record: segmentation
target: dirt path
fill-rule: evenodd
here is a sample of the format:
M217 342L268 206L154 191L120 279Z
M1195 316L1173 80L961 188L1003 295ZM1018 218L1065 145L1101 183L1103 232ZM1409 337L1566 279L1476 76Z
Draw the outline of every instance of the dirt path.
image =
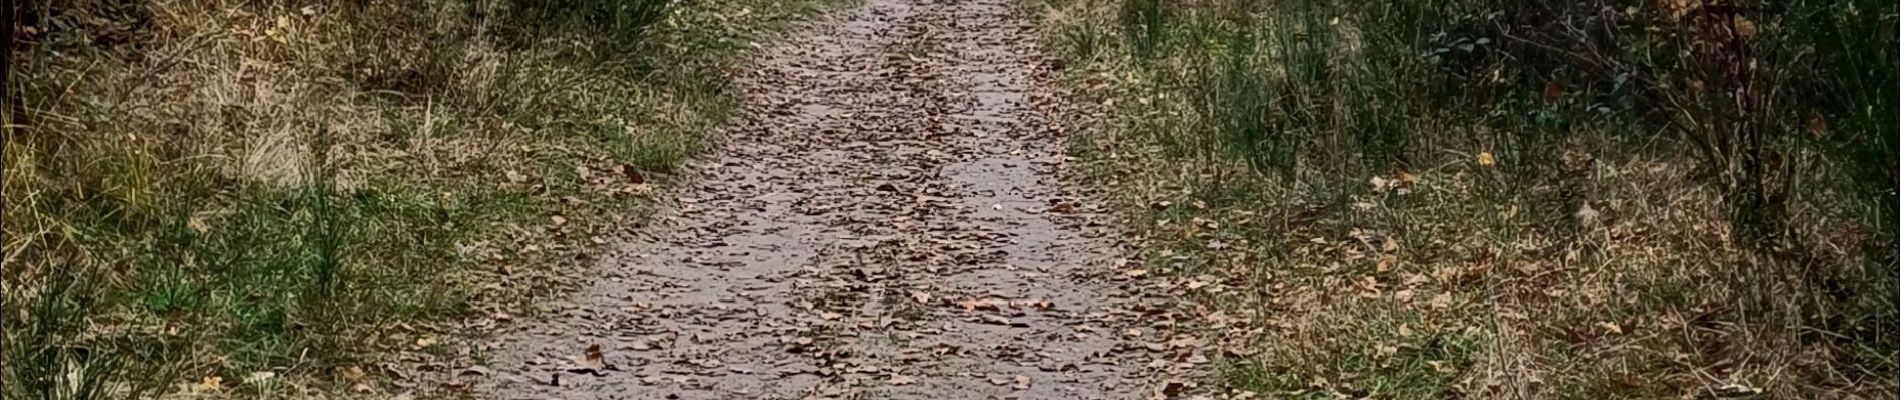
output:
M1132 343L1125 291L1109 279L1120 255L1104 219L1065 194L1058 181L1062 144L1049 125L1033 75L1038 69L1033 35L1006 0L867 0L868 4L825 21L766 55L747 82L748 112L694 186L679 193L677 213L653 229L652 237L618 250L600 268L601 278L551 321L507 337L481 390L498 399L797 399L801 398L924 399L1118 399L1147 397L1150 359L1128 357L1152 346Z

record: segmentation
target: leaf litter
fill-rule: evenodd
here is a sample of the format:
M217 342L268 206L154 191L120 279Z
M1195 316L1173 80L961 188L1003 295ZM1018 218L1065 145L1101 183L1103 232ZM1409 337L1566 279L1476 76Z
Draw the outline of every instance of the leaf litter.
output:
M1062 155L1065 110L1048 83L1052 73L1035 48L1034 33L1009 0L870 0L764 52L742 79L748 111L727 129L724 146L695 168L697 181L671 196L674 208L640 238L602 257L593 286L548 307L545 318L499 338L487 368L461 375L490 397L591 399L866 398L1015 398L1138 399L1184 395L1183 377L1209 361L1209 345L1177 327L1208 310L1180 308L1175 302L1190 290L1218 290L1226 284L1208 276L1189 284L1150 274L1087 196L1062 183L1068 159ZM637 170L609 167L585 173L617 185L645 185Z

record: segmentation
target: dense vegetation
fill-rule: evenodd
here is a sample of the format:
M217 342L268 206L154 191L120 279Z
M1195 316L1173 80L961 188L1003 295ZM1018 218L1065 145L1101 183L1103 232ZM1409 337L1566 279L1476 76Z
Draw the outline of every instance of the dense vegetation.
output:
M506 323L525 301L562 285L571 266L613 226L641 218L648 189L700 148L737 102L727 83L730 67L774 29L815 12L825 0L694 1L628 0L254 1L10 0L4 115L4 352L1 391L6 399L130 397L180 391L249 397L355 394L383 397L450 353L460 332L444 328L447 322Z
M1567 1L1041 0L1030 2L1075 99L1090 116L1074 148L1147 244L1148 262L1182 276L1221 279L1245 290L1203 293L1221 314L1249 322L1218 332L1239 345L1212 382L1267 398L1700 398L1761 393L1769 398L1892 398L1900 361L1896 236L1900 185L1900 40L1892 1L1616 0Z

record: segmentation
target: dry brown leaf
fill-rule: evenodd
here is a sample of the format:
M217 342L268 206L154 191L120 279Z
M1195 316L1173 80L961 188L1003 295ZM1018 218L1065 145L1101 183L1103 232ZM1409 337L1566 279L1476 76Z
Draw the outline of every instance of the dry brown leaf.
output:
M636 168L630 165L622 164L620 167L621 173L626 177L627 183L637 185L646 183L646 179L642 173Z
M969 312L980 311L993 311L1000 310L997 300L985 298L973 299L962 301L958 303L964 310Z
M594 344L586 348L581 358L574 361L573 365L567 369L568 372L577 373L587 373L597 375L604 375L609 366L605 364L604 354L599 344Z
M1411 289L1403 289L1393 293L1393 300L1404 303L1409 303L1414 296L1414 291Z
M224 389L223 378L219 376L207 376L201 379L194 387L195 390L203 392L216 392Z
M889 380L890 385L899 386L912 384L916 382L916 378L910 376L898 374L892 374Z

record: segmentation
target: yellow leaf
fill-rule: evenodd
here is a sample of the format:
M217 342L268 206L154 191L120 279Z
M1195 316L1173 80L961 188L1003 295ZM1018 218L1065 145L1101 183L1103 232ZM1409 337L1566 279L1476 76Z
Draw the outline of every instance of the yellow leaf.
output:
M200 391L213 392L223 390L222 378L218 376L206 376L197 384L196 389Z
M204 217L200 215L193 215L187 219L187 226L194 231L201 235L208 233L210 228Z
M1495 159L1491 153L1487 152L1482 152L1478 154L1477 159L1478 164L1485 167L1490 167L1495 165L1496 163Z

